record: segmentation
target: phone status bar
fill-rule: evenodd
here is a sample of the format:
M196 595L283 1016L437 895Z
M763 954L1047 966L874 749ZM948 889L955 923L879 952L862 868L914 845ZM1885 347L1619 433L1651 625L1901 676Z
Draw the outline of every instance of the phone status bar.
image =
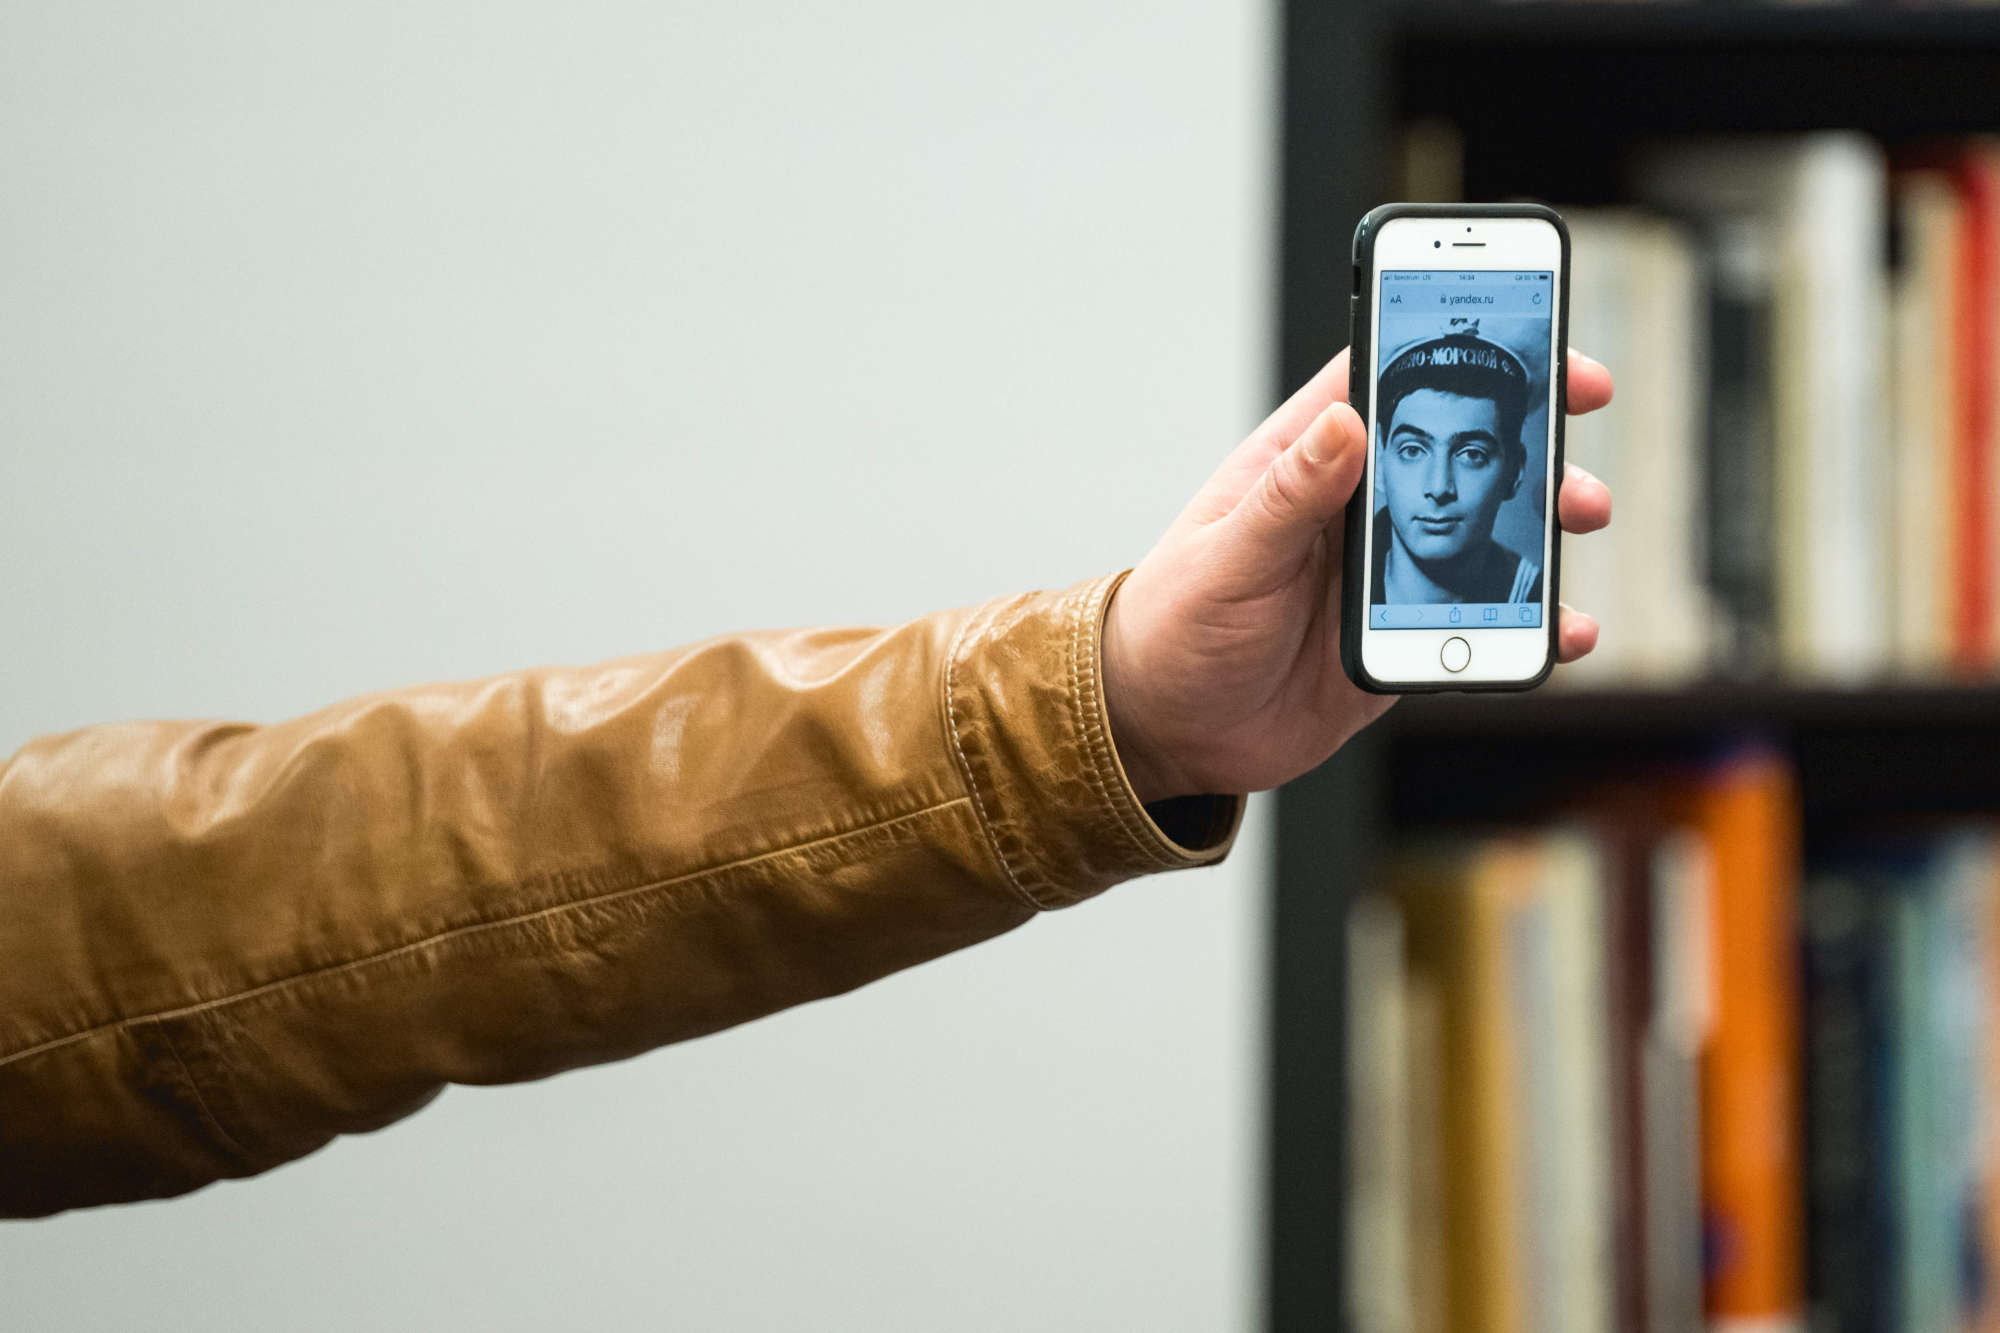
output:
M1382 272L1382 301L1386 314L1400 311L1411 313L1440 309L1464 309L1466 313L1521 314L1546 313L1550 305L1549 288L1553 274L1545 271L1391 271Z

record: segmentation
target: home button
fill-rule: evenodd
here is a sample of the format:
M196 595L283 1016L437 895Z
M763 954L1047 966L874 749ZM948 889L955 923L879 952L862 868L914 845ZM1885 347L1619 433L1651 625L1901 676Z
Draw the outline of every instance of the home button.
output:
M1465 669L1470 659L1470 646L1464 638L1455 636L1446 640L1442 646L1441 661L1446 670L1456 673Z

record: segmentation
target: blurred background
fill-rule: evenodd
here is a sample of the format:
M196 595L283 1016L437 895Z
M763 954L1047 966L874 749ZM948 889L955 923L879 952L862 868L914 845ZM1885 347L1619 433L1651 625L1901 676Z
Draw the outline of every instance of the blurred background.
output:
M1600 617L1600 651L1530 697L1413 699L1279 797L1274 942L1269 1324L1286 1329L1962 1330L2000 1325L2000 692L1994 688L2000 554L2000 11L1975 6L1560 4L1285 9L1280 366L1295 380L1344 336L1352 274L1336 228L1379 199L1545 199L1564 211L1573 241L1570 340L1615 368L1617 401L1568 431L1567 455L1613 485L1618 518L1607 534L1564 542L1561 596Z
M190 1197L0 1228L8 1328L526 1326L864 1329L1947 1329L2000 1327L2000 687L2000 10L1829 4L1034 4L992 14L883 3L740 13L630 4L104 5L0 4L0 618L8 637L0 753L40 733L126 717L284 718L363 690L643 651L747 626L895 620L1134 563L1224 451L1346 341L1353 222L1383 199L1545 199L1572 222L1572 340L1614 367L1618 404L1570 432L1568 452L1617 488L1618 524L1565 547L1564 598L1600 615L1600 653L1531 697L1410 699L1317 772L1262 798L1224 868L1137 883L984 947L731 1033L515 1089L456 1089L414 1120Z

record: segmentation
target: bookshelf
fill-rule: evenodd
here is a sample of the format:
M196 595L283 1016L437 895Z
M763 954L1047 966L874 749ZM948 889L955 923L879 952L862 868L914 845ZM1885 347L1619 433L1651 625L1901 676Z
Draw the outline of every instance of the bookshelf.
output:
M1856 129L1892 144L1925 136L2000 131L2000 12L1553 4L1506 7L1291 0L1282 25L1281 387L1299 384L1347 340L1348 239L1358 216L1390 194L1399 129L1419 116L1448 119L1462 138L1467 199L1528 195L1577 205L1618 201L1618 162L1629 147L1659 134ZM1530 818L1617 763L1692 753L1732 737L1766 736L1797 763L1807 840L1872 812L2000 813L2000 685L1935 683L1840 688L1721 683L1680 690L1544 690L1529 696L1410 698L1328 763L1280 791L1272 950L1264 1322L1281 1333L1346 1326L1344 924L1347 899L1398 833L1435 821Z

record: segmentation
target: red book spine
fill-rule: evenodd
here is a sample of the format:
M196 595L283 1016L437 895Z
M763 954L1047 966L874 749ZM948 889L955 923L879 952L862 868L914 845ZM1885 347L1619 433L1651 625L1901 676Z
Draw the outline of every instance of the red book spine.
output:
M1952 662L1962 671L1979 673L1992 664L1993 506L1991 495L1994 439L1995 271L1996 234L2000 227L2000 166L1974 155L1958 163L1956 174L1965 205L1956 259L1958 278L1953 305L1953 436L1954 514Z

